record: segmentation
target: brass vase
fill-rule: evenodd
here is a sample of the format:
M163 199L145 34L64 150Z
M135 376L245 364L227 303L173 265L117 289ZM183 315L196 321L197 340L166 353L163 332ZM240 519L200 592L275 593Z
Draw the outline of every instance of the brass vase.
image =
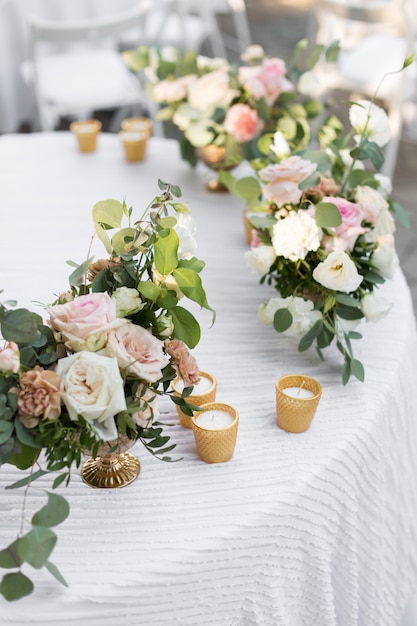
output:
M90 486L96 488L118 488L126 486L135 480L140 471L140 464L138 459L127 451L137 442L125 436L120 435L117 440L107 442L99 448L96 458L89 458L83 465L81 471L81 475L84 482Z
M242 158L239 152L229 153L224 146L219 146L212 144L196 148L197 157L207 166L216 172L219 170L230 170L236 167L241 162ZM227 192L228 190L226 186L216 176L207 183L206 188L208 191L215 192Z

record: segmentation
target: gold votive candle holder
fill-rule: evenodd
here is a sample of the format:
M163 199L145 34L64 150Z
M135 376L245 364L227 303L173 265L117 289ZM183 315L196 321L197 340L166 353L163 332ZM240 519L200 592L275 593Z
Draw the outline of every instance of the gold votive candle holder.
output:
M127 118L122 121L121 125L122 131L137 131L145 133L149 138L151 135L153 123L151 119L144 117L130 117L132 118Z
M70 129L77 139L77 144L80 152L85 153L92 153L96 151L97 145L97 137L101 130L102 126L101 122L98 120L91 119L89 120L79 120L75 121L70 124Z
M299 374L291 374L280 378L276 384L276 409L277 423L279 427L288 432L297 433L305 432L310 426L316 412L317 407L322 394L322 388L319 382L313 378Z
M126 160L129 162L142 162L145 160L148 136L145 132L136 130L123 130L119 132L122 143Z
M215 377L208 372L200 371L200 382L194 386L192 394L186 398L186 401L191 404L199 407L210 402L214 402L216 395L217 383ZM192 418L184 413L178 405L176 405L177 412L181 423L184 427L192 428ZM184 386L183 381L177 377L172 384L175 396L181 396Z
M193 414L192 421L192 427L198 454L201 460L207 463L221 463L229 461L233 455L236 443L239 418L236 409L227 404L212 402L201 406L201 410Z

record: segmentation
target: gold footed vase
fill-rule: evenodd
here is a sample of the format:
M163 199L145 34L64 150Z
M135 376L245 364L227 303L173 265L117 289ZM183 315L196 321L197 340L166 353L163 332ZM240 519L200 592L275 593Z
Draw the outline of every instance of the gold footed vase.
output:
M207 166L216 172L219 170L230 170L236 167L241 161L241 156L236 153L229 155L224 146L210 145L207 146L199 147L196 151L198 158ZM227 187L216 177L209 181L206 186L206 190L213 192L228 192Z
M140 471L140 464L138 459L127 450L137 442L126 437L121 436L116 440L107 442L98 449L97 457L88 459L83 465L81 471L81 475L84 482L90 486L96 488L118 488L126 486L133 482L137 477Z

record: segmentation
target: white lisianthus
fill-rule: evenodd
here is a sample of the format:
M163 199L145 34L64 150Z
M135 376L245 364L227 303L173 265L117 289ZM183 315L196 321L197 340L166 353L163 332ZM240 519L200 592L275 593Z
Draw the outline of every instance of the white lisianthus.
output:
M392 236L378 237L378 244L371 257L370 261L372 266L380 273L383 278L392 279L399 265L399 259L395 249Z
M272 243L277 256L281 256L293 261L297 261L305 258L309 251L315 251L320 247L321 230L317 225L315 220L304 210L299 211L291 211L288 216L284 219L277 221L273 228Z
M196 223L193 217L188 214L180 213L177 218L177 223L174 228L179 238L179 245L177 254L179 259L189 259L193 257L197 248L197 244L194 236L196 233Z
M68 411L69 416L72 421L77 422L80 415L92 426L99 438L105 441L116 439L118 435L114 417L118 413L126 409L126 402L124 393L123 380L120 374L117 359L86 351L82 351L59 360L56 369L62 380L62 399Z
M383 198L388 198L391 194L393 189L392 187L392 183L391 179L387 176L380 173L376 173L374 176L377 181L378 181L380 185L378 189L380 193L385 197Z
M318 97L322 94L323 90L323 86L317 74L310 70L303 73L300 77L297 84L298 90L301 94L312 97Z
M379 294L372 293L368 293L361 299L360 306L367 322L378 322L386 316L394 304Z
M353 163L353 169L361 169L361 170L365 169L365 167L362 161L357 159L354 162L354 160L350 154L350 150L348 149L343 149L339 151L339 153L340 157L346 169L347 170L351 168Z
M290 148L288 143L281 131L277 131L274 135L273 142L270 147L270 149L278 158L282 158L287 157L290 153Z
M365 134L368 139L374 142L381 147L387 144L391 137L390 125L387 115L383 109L368 100L358 100L349 108L349 117L352 127L357 131L358 135L355 139L359 141L361 135Z
M362 209L364 213L364 217L366 221L374 223L377 219L381 212L389 206L387 201L379 191L369 186L358 186L355 191L355 199Z
M320 311L314 309L313 303L302 298L290 296L286 298L275 297L269 300L267 304L261 304L258 310L258 317L261 322L269 326L273 325L274 316L277 311L281 309L288 309L292 316L293 320L292 324L283 334L294 337L301 337L305 335L317 321L321 319L322 315Z
M317 265L313 272L313 278L320 284L329 289L346 293L350 293L356 290L361 283L363 278L358 272L354 263L347 253L343 251L335 251L330 253L326 259Z
M261 245L250 250L245 253L245 260L249 269L255 274L262 276L268 272L272 264L276 260L276 256L273 246Z
M113 292L112 297L116 302L116 311L117 317L125 317L133 314L141 310L145 305L142 301L137 290L123 286L118 288Z
M396 226L394 218L388 207L383 207L380 211L374 223L373 229L365 235L365 239L369 242L374 243L382 237L388 236L392 236L396 229Z

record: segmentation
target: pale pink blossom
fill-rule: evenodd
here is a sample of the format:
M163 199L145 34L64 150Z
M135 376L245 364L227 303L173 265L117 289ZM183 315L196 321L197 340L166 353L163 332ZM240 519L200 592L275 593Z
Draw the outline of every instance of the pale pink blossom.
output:
M158 103L170 103L179 101L185 99L189 85L197 79L197 75L189 75L173 80L163 80L156 84L153 89L153 98Z
M0 352L0 371L5 372L9 372L16 373L19 371L20 363L19 348L15 342L12 341L7 343L5 347Z
M259 118L256 110L252 109L249 105L239 103L231 106L231 107L227 112L224 122L224 129L235 138L238 143L244 143L253 139L260 133L264 126L263 120Z
M101 337L99 341L90 341L90 349L94 345L101 347L105 342L108 330L113 326L125 322L117 319L116 308L116 301L106 293L97 292L77 297L71 301L53 306L48 309L49 315L49 323L54 330L60 332L67 346L75 352L86 348L86 342L90 336Z
M317 164L296 155L283 160L277 164L271 164L260 170L259 175L262 181L269 182L263 189L263 193L264 197L277 204L278 207L288 204L296 204L301 200L302 192L297 186L317 169Z
M322 202L333 203L338 209L342 218L342 224L334 228L334 230L338 238L341 245L336 247L339 249L352 251L359 235L364 234L366 230L361 224L364 218L364 213L360 205L349 201L341 197L325 196Z
M275 102L282 92L294 90L294 85L285 77L286 71L286 66L284 60L277 58L265 58L260 66L240 67L238 75L240 81L248 92L256 99L265 98L269 104Z
M192 356L184 342L177 339L165 340L165 348L167 353L170 357L170 362L177 374L183 380L185 388L186 387L197 384L200 379L200 374L196 359Z
M110 330L108 337L108 341L105 351L107 355L116 357L120 368L123 371L127 370L128 373L140 379L150 383L157 382L162 376L162 369L167 365L168 361L163 351L163 343L144 328L132 323L128 322L122 326Z
M204 75L191 83L188 88L188 101L190 106L202 111L212 106L220 105L226 107L230 104L233 99L239 95L239 91L232 89L229 85L229 80L228 67L226 66L220 69L210 72Z

